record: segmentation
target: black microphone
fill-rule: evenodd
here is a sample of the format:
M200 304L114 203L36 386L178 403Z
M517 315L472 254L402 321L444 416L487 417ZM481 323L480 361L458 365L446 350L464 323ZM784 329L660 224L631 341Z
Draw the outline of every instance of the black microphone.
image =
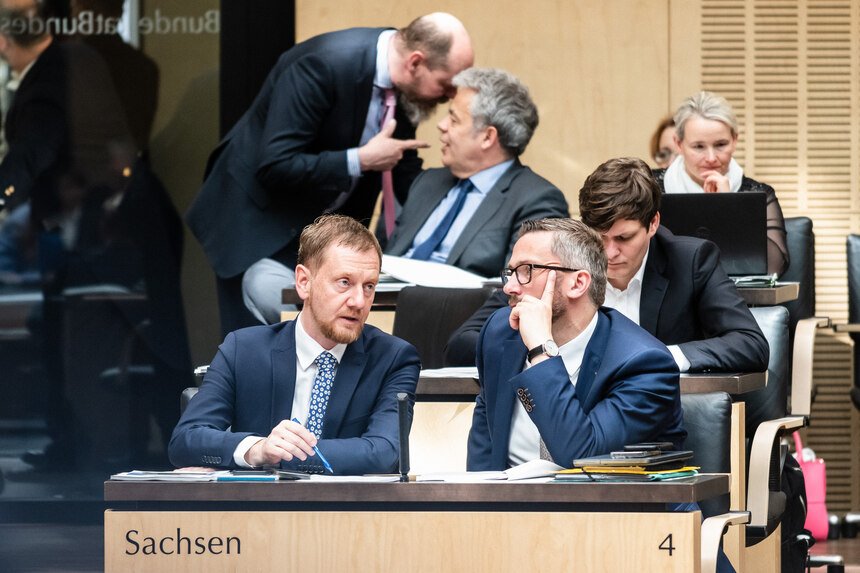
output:
M400 392L397 397L399 428L399 464L400 482L409 482L408 474L410 462L409 461L409 438L410 428L409 407L410 403L408 393Z

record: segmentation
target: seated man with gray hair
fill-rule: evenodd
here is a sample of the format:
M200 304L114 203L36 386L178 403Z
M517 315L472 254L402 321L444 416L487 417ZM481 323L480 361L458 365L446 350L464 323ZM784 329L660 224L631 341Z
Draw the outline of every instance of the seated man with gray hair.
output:
M495 276L510 257L519 227L525 220L570 216L566 200L558 188L520 163L518 158L525 150L538 124L538 112L526 86L510 73L499 69L471 68L459 73L452 82L458 89L447 116L439 122L443 168L425 170L412 184L405 204L384 250L386 254L445 263L485 276Z

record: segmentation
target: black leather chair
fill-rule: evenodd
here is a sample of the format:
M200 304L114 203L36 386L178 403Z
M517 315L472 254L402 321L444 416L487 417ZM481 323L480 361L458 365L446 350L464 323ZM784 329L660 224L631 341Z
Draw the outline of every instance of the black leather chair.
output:
M416 286L403 288L398 297L392 333L417 347L423 369L444 367L444 349L450 335L483 304L493 291L492 286L481 289L447 288L437 288Z
M730 396L723 392L704 394L682 394L681 403L684 416L684 425L688 433L683 447L694 452L690 465L699 466L701 473L730 473L731 469L730 450L731 438L731 418L732 402ZM700 502L704 518L727 512L730 505L729 494Z
M787 242L790 260L790 265L788 269L780 279L782 281L799 283L799 293L798 298L782 305L789 310L789 332L794 333L797 322L802 319L814 316L815 312L815 248L813 226L812 220L807 217L790 217L785 219Z

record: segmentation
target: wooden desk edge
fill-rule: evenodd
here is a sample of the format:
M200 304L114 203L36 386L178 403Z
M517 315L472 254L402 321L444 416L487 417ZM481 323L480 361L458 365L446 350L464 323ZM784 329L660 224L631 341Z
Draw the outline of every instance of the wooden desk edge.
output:
M637 483L503 483L481 484L429 483L331 483L302 481L266 483L236 482L223 483L151 482L108 481L104 483L104 500L110 502L132 501L139 502L208 502L355 503L495 503L518 504L541 503L622 503L641 504L693 502L729 493L729 474L704 474L696 477L663 482Z

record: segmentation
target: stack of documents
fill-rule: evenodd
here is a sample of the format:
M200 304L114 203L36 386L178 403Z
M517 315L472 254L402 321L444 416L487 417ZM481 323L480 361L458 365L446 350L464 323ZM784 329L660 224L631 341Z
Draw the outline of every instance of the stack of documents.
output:
M610 482L630 482L653 481L663 481L698 475L698 467L692 466L684 466L676 469L659 471L649 470L631 466L611 468L610 467L595 467L575 468L561 471L555 475L554 482L589 482L593 481Z
M111 476L111 480L118 481L159 481L182 482L205 482L218 481L219 477L231 476L231 471L155 471L134 470L115 474Z

